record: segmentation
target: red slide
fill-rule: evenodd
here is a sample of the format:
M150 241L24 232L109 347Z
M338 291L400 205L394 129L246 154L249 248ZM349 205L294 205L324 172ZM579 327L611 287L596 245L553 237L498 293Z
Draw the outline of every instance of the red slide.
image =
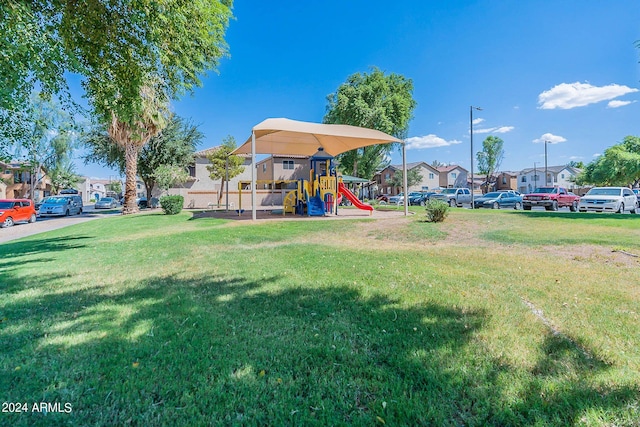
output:
M338 185L338 192L346 197L353 205L359 209L364 210L373 211L373 207L371 205L361 202L350 190L346 188L341 181Z

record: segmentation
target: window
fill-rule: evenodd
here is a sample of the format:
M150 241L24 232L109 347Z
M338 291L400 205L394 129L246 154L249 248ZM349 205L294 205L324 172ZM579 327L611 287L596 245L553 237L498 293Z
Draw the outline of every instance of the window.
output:
M385 180L389 180L390 178L390 173L386 173L385 176Z
M15 172L14 173L14 183L22 183L23 181L23 175L21 172L17 171Z
M266 173L267 167L266 163L263 163L262 165L262 169L263 173Z
M188 168L189 176L192 177L196 177L196 172L195 165L189 165Z
M563 174L565 173L561 174L561 178L564 179L565 179L565 174Z
M292 160L283 160L283 169L288 170L293 170L294 168L294 161Z
M434 179L434 173L429 173L429 179Z
M502 184L505 185L507 184L507 180L505 175L503 175L502 178Z
M522 183L526 183L527 182L527 178L526 176L522 176L521 181Z
M457 174L455 173L451 173L451 177L454 179L458 178L457 177Z

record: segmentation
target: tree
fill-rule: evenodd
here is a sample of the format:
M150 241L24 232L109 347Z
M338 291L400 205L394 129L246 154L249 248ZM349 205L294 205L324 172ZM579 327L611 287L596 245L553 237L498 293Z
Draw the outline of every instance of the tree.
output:
M74 188L81 178L76 174L74 166L70 161L66 161L62 164L60 164L54 169L48 173L49 177L51 181L52 193L56 194L61 190L67 188Z
M569 167L575 168L578 169L584 169L585 167L585 166L584 162L580 161L571 161L566 165Z
M185 181L186 168L193 163L195 148L202 142L204 135L191 123L174 114L169 121L167 127L157 136L150 138L149 143L140 148L137 160L137 173L146 186L147 200L151 200L153 187L161 180L163 189L168 189L171 185ZM83 141L89 150L85 157L85 163L93 162L117 169L122 173L126 168L126 152L121 146L113 142L108 132L97 125L84 136ZM185 173L181 174L181 170Z
M155 184L164 192L168 191L171 187L185 182L189 179L190 175L184 168L174 165L160 165L153 173L153 179L155 180ZM149 188L147 188L147 200L151 200L151 194Z
M413 81L398 74L393 73L386 75L377 68L373 68L371 73L356 73L348 77L346 82L341 85L336 92L327 97L328 104L326 113L323 121L330 124L344 124L374 129L387 133L401 139L405 138L416 103L412 96L413 88ZM354 176L371 179L378 168L385 164L386 159L393 148L393 144L382 144L362 148L341 154L337 159L343 172Z
M433 160L435 161L432 161L431 166L435 168L447 166L445 164L437 160Z
M51 179L64 176L71 179L74 183L77 182L71 163L71 155L76 145L75 134L75 124L71 116L61 109L59 104L51 100L45 100L40 95L33 93L30 98L29 105L25 107L23 120L24 131L17 134L12 144L15 149L14 155L18 158L26 158L31 177L30 194L26 197L35 198L35 189L42 178L38 176L38 172L42 169L46 170ZM57 192L54 184L53 193Z
M243 163L244 159L239 156L230 154L236 147L236 142L233 136L228 135L223 141L222 145L216 150L211 153L207 157L211 165L207 166L207 169L210 173L211 180L221 180L221 184L217 203L220 204L223 194L224 185L227 179L231 179L244 171Z
M417 168L407 170L407 186L410 187L418 184L422 181L423 177ZM394 187L403 187L403 171L401 170L394 173L393 177L388 182Z
M56 0L40 0L2 7L3 19L19 20L3 43L16 44L9 55L1 55L0 69L7 65L7 77L31 77L31 84L41 84L49 94L63 91L64 73L68 71L79 73L83 78L82 83L94 114L107 128L112 141L125 151L126 184L124 214L137 211L135 200L136 161L141 148L166 125L168 102L201 85L200 74L217 67L219 59L228 53L224 37L231 15L232 0L215 0L188 2L179 0L122 2L109 0L96 0L89 2L60 2ZM14 85L2 93L3 100L10 99L20 88ZM15 108L20 102L8 102L7 106ZM52 60L52 66L40 66L48 60Z
M581 185L588 184L610 186L637 186L640 182L640 137L630 136L626 136L621 143L612 146L605 150L604 154L588 164L582 172L576 178L576 184Z
M478 172L486 176L485 188L484 193L488 192L489 183L493 181L495 172L497 171L504 157L503 140L498 137L492 136L488 136L483 142L483 150L477 153L478 168Z
M194 155L196 148L203 140L204 136L195 125L179 117L174 115L160 135L152 138L148 144L142 148L139 158L139 170L138 174L145 184L147 195L147 200L151 200L151 193L160 176L161 188L166 190L175 184L185 182L188 178L187 168L194 162Z

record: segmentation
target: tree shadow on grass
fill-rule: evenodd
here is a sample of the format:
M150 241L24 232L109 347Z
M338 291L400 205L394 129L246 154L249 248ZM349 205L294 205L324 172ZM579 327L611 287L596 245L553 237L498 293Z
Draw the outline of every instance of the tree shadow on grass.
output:
M372 425L382 420L391 425L485 425L576 424L585 411L594 407L617 413L637 399L638 388L620 386L604 390L586 379L609 368L604 362L588 358L582 348L551 335L542 346L543 357L531 373L491 357L474 338L486 322L487 312L430 304L405 307L385 295L364 296L356 287L328 286L320 288L281 286L282 277L268 276L257 281L238 276L207 276L186 279L176 276L152 278L115 289L97 287L46 295L5 304L3 310L8 321L0 324L0 339L4 346L0 361L4 374L0 378L3 401L69 402L74 406L72 414L1 414L13 425L48 425L59 423L82 425L200 425L223 424L273 425Z
M19 257L41 253L49 253L68 250L69 249L81 248L87 246L82 243L89 239L93 239L93 236L74 236L76 237L55 238L25 239L15 242L14 241L0 244L0 259L2 263Z

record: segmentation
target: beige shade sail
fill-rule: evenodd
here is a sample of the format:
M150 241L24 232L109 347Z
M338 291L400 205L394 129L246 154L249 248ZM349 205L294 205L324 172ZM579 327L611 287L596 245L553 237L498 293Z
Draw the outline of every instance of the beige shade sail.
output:
M311 156L317 152L319 147L323 147L325 152L333 156L355 149L372 145L396 142L402 143L402 140L376 130L347 125L323 124L298 121L282 118L269 118L253 127L253 133L255 137L255 154L290 155L298 155ZM251 154L251 136L247 141L231 154Z

